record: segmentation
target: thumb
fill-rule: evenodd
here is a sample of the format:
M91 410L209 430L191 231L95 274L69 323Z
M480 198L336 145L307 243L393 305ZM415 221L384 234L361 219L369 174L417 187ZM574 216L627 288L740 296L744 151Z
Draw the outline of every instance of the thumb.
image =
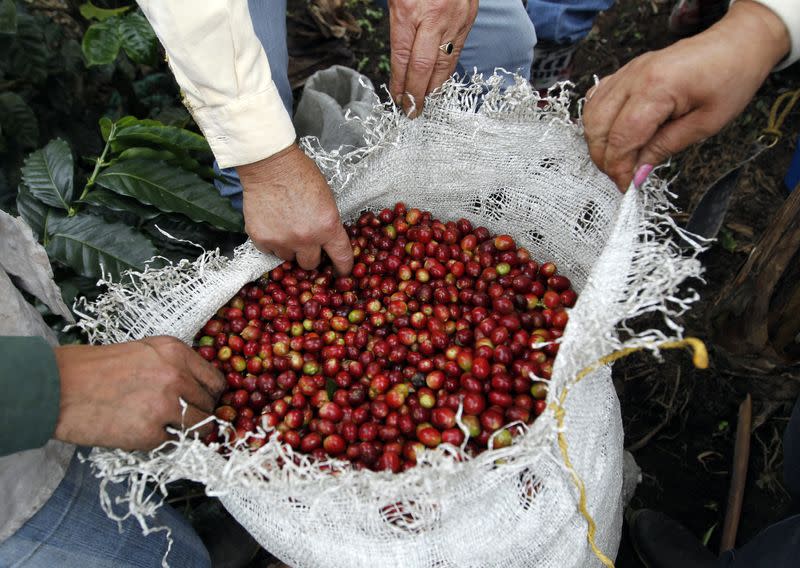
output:
M709 130L703 123L703 117L699 111L693 111L674 120L664 123L640 151L637 161L637 168L645 164L657 165L663 162L673 155L693 144L703 140L709 136Z

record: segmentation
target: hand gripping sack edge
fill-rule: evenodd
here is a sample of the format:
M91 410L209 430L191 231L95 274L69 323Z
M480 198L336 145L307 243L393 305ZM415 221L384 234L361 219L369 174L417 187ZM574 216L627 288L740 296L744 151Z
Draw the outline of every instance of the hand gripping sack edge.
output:
M330 181L343 219L352 221L362 210L389 207L399 201L431 211L436 218L451 220L463 217L496 233L509 233L537 259L553 259L579 290L579 301L572 310L550 383L549 404L568 388L563 429L572 465L584 483L588 512L596 524L593 552L587 538L587 520L577 505L579 495L557 445L558 426L552 404L512 446L457 461L461 449L447 446L426 452L418 466L398 475L350 470L345 463L331 460L324 469L272 440L253 454L241 449L225 460L213 449L185 435L150 453L95 449L90 457L98 477L129 484L129 498L120 503L103 502L111 518L136 517L145 531L168 530L147 525L147 516L160 505L160 495L147 490L149 482L163 489L167 482L186 478L202 482L266 549L292 566L305 567L582 567L602 565L596 551L614 559L620 539L623 435L619 405L607 365L573 385L578 372L614 350L679 338L683 329L674 321L696 298L696 292L679 284L700 274L699 243L672 223L667 185L654 176L638 190L620 194L611 181L591 164L579 125L570 119L566 88L542 99L523 79L502 90L500 76L463 83L452 80L428 99L422 117L409 121L395 108L378 106L365 121L365 148L326 152L311 138L302 143ZM196 260L128 275L121 283L108 283L108 291L93 304L83 303L81 325L95 343L111 343L167 333L189 343L206 320L244 285L280 263L277 258L260 254L248 241L229 259L209 251ZM634 329L630 319L651 312L663 315L663 329Z

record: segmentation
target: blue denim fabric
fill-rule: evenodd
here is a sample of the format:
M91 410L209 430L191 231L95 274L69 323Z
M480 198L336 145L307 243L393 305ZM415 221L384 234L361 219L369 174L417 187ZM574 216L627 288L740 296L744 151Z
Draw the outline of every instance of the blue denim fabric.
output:
M159 567L167 548L166 532L156 532L144 537L140 525L133 519L124 520L119 530L117 523L109 519L101 508L99 498L99 480L92 475L89 465L81 462L74 456L65 476L52 496L40 510L12 536L0 544L0 567L9 568L148 568ZM168 526L172 532L173 544L167 560L171 566L191 568L211 567L209 555L201 540L183 516L165 504L149 522L149 526ZM125 486L109 484L108 489L112 501L124 494ZM86 449L78 449L81 454L89 453Z
M495 68L503 68L510 72L517 72L529 79L531 65L533 61L533 49L537 40L537 32L526 13L522 0L481 0L477 16L466 41L456 69L459 75L470 73L475 69L484 76L491 75ZM388 10L388 0L374 0L383 10Z
M481 0L479 4L479 12L467 38L457 66L458 75L471 74L475 69L484 76L491 75L495 68L502 68L512 73L517 73L530 80L530 71L533 60L533 50L536 43L538 30L527 16L522 2L517 0Z
M529 79L536 36L533 26L527 16L521 0L482 0L476 21L469 35L457 67L458 74L470 73L474 70L489 76L497 66L512 72L516 71ZM291 112L292 106L292 94L288 79L288 56L286 44L286 0L249 0L248 4L256 35L260 39L267 55L273 78L286 108ZM239 178L234 168L219 169L215 161L214 170L222 177L214 182L220 194L230 198L232 206L242 209L242 190ZM387 9L386 0L376 0L377 4Z
M796 149L787 173L784 179L786 187L789 192L793 191L800 183L800 137L799 137L796 145Z
M726 552L721 556L718 564L720 568L796 568L800 562L800 515L794 515L765 529L742 547ZM792 415L784 433L784 483L795 501L795 508L800 501L800 398L794 407Z
M800 515L796 515L770 526L746 544L740 548L725 552L720 558L718 564L719 568L797 568L800 557Z
M533 23L540 41L557 44L568 44L578 42L588 34L598 13L608 9L614 4L614 0L528 0L527 11Z
M277 88L286 109L291 113L293 104L292 92L288 77L288 52L286 38L286 0L248 0L248 6L256 35L260 40L268 58L273 81ZM222 196L229 197L233 206L239 210L243 208L242 187L235 168L220 168L214 160L214 170L221 178L215 179L215 185Z

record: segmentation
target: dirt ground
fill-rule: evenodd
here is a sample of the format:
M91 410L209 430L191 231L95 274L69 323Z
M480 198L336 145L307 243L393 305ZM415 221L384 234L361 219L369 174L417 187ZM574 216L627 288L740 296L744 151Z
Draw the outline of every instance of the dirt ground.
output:
M743 543L767 525L787 515L790 501L783 486L781 439L797 389L775 389L761 377L736 376L714 365L714 344L710 370L696 371L685 353L670 353L659 363L646 356L634 356L615 364L614 375L622 405L626 442L642 469L643 478L631 506L659 509L686 524L697 537L706 539L711 550L717 550L726 507L738 407L748 391L754 394L754 425L748 478L737 543ZM694 283L702 298L683 321L688 333L707 340L705 317L713 299L727 282L733 279L787 194L782 181L793 153L800 128L800 107L790 114L783 128L788 135L749 166L736 192L719 239L702 257L706 270L705 282ZM350 0L345 10L319 24L307 11L305 0L289 0L290 75L298 95L304 79L312 72L336 63L355 67L379 85L388 81L388 28L386 18L367 0ZM666 31L670 0L621 0L614 8L599 17L575 56L573 78L579 94L593 84L592 75L605 76L645 51L661 48L677 40ZM742 157L765 125L771 104L780 93L800 87L800 65L772 75L742 115L723 132L673 158L670 174L681 210L689 211L702 191ZM640 566L625 535L616 564L622 568ZM319 27L326 28L330 37L320 37ZM779 380L800 380L800 370L793 376ZM360 36L352 33L354 21L361 30ZM758 38L743 38L744 48ZM685 212L675 217L685 222Z
M720 238L702 257L706 270L705 283L695 283L702 297L683 321L688 333L708 341L712 356L710 370L696 371L684 354L670 354L658 365L644 355L617 362L614 372L622 405L626 442L644 473L631 506L659 509L686 524L698 538L707 538L709 547L717 552L726 506L739 404L749 391L754 397L754 423L749 470L737 542L742 544L769 524L787 516L791 502L783 486L781 439L798 389L776 392L763 377L736 376L715 366L714 345L708 339L704 317L723 286L735 277L754 245L787 195L782 179L789 165L800 129L800 109L793 110L784 126L785 139L746 169L728 212ZM800 68L772 74L742 115L718 135L674 157L672 187L682 211L690 211L703 190L742 158L767 122L770 106L780 93L800 87ZM666 31L670 2L623 1L601 17L576 56L574 79L579 93L592 84L592 74L607 75L643 51L661 48L677 40ZM616 564L621 567L641 567L625 535ZM784 380L800 379L800 370ZM743 46L756 39L743 38Z

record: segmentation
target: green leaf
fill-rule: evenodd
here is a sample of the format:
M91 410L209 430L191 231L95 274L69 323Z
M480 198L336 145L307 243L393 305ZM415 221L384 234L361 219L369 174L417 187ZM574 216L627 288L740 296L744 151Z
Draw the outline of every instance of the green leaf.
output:
M336 391L338 387L335 381L330 377L326 377L326 391L329 400L333 400Z
M0 124L6 137L11 140L15 140L18 146L25 149L35 148L38 144L39 132L38 123L34 112L21 96L13 92L0 93Z
M31 193L29 188L23 183L19 185L16 204L19 215L30 225L38 239L41 240L45 232L51 208L34 197Z
M142 14L137 12L129 14L120 20L119 31L121 38L122 46L129 58L136 63L145 64L153 63L156 57L157 41L155 34L147 20Z
M121 15L130 10L131 6L124 6L119 8L111 9L101 8L96 6L90 1L79 6L79 10L82 16L88 20L93 20L102 21L112 17Z
M244 243L245 235L241 233L235 234L221 232L214 229L205 224L196 223L183 216L171 214L163 214L143 225L143 231L154 239L157 246L163 246L169 248L179 248L190 251L196 256L199 250L195 244L208 250L218 247L229 247ZM168 237L160 231L166 231L172 238Z
M122 151L116 159L120 160L145 159L150 160L161 160L169 163L177 158L174 153L167 150L162 150L149 147L131 147Z
M82 50L88 66L110 64L116 59L121 45L121 40L117 23L113 18L109 20L93 24L88 28L83 37L82 44Z
M227 234L221 233L212 229L208 225L195 223L183 216L171 214L165 214L145 223L142 227L143 232L151 238L160 255L175 261L195 258L201 253L203 249L208 250L216 248L225 242ZM160 230L164 231L174 238L167 237ZM183 239L188 242L174 239Z
M102 117L99 121L99 125L101 133L102 138L104 142L107 142L112 128L113 122L110 118L106 117Z
M161 160L167 163L201 175L201 177L213 177L213 170L207 166L202 164L186 153L181 153L177 154L168 150L158 149L147 147L132 147L126 149L120 153L116 160L144 159L151 160ZM211 176L208 175L208 170L211 170Z
M158 216L160 212L149 207L143 205L137 201L100 188L94 188L78 203L86 203L105 208L116 212L131 213L143 220L151 220Z
M715 529L716 529L718 523L715 523L709 527L705 532L701 540L704 546L707 546Z
M90 301L95 299L100 294L101 289L97 287L95 279L78 276L71 276L73 277L57 280L61 291L62 299L67 306L71 308L75 300L79 296L85 297Z
M0 0L0 33L5 34L17 34L17 13L14 0Z
M46 249L51 258L63 263L72 268L79 275L95 279L102 275L101 266L117 280L123 271L130 269L141 269L146 261L157 253L149 239L129 226L122 223L111 223L98 216L87 214L79 214L72 217L64 217L50 221L48 229L51 237Z
M17 23L17 34L10 37L11 43L0 58L0 66L7 71L9 75L21 78L38 85L46 80L48 76L48 53L47 44L40 23L34 18L26 14L18 14Z
M176 151L197 151L210 153L210 148L206 140L201 135L179 127L164 125L154 120L139 120L132 122L126 117L117 122L118 129L112 147L116 152L126 148L145 145L154 145L158 147L164 147Z
M22 170L22 178L25 184L30 190L33 196L48 205L68 210L74 195L73 178L74 174L72 154L69 145L61 139L54 139L43 148L32 153L26 158Z
M732 232L725 227L722 227L720 231L720 245L727 251L732 253L736 251L737 244L736 240Z
M221 229L231 231L242 231L242 215L232 207L228 200L219 195L213 185L203 180L194 174L168 165L163 162L139 159L118 162L104 170L96 179L97 184L122 195L135 198L145 204L154 206L163 212L180 213L197 222L206 222Z

